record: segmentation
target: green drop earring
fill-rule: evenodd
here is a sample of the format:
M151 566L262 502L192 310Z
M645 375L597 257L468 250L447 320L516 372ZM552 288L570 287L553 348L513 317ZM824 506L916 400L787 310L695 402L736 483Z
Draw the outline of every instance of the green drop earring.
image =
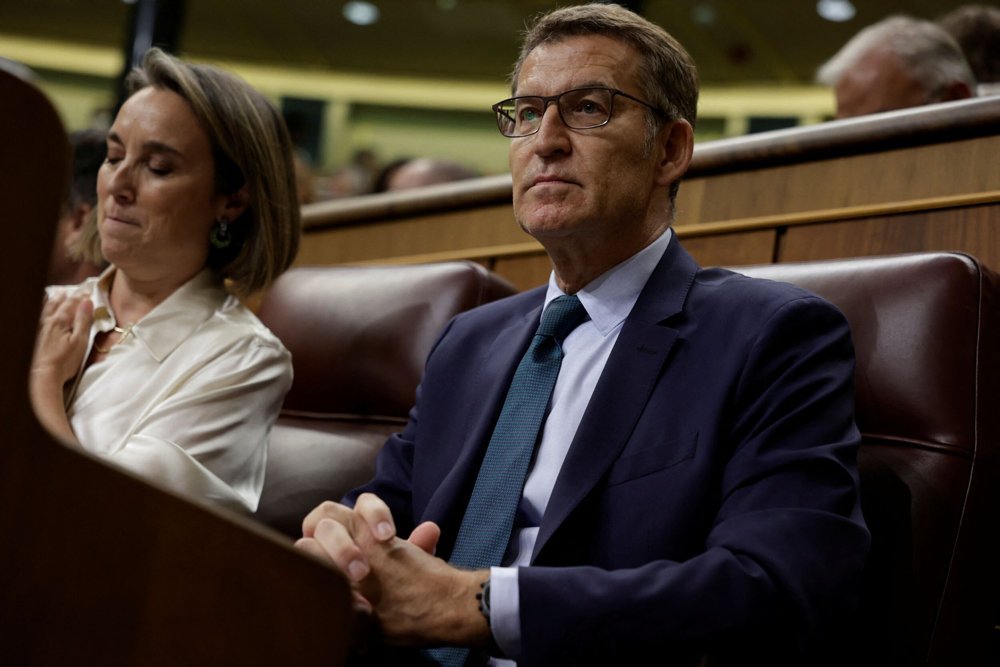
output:
M231 243L232 237L228 230L228 219L223 217L213 225L210 234L210 241L213 247L220 250L228 247Z

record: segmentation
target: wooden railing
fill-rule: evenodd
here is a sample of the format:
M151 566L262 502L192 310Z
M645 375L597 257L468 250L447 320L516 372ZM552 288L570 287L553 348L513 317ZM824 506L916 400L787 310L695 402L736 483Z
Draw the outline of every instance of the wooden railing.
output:
M961 250L977 256L989 266L1000 267L1000 223L995 222L1000 194L1000 101L1000 97L972 99L698 144L678 197L675 229L680 239L703 265L738 265L933 250ZM540 245L519 230L511 210L511 177L503 175L426 188L311 204L303 209L305 237L298 264L414 263L462 258L479 261L524 288L543 283L550 267Z

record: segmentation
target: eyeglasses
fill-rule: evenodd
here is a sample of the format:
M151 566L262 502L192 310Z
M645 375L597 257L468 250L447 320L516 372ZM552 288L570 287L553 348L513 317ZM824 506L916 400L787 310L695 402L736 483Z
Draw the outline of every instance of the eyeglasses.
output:
M665 112L642 100L619 90L602 87L571 89L554 96L521 96L504 100L492 106L495 113L499 130L505 136L511 138L525 137L536 133L539 129L542 118L549 104L555 102L562 121L570 129L580 130L597 128L607 124L612 117L615 97L621 96L639 103L653 110L663 117L668 117Z

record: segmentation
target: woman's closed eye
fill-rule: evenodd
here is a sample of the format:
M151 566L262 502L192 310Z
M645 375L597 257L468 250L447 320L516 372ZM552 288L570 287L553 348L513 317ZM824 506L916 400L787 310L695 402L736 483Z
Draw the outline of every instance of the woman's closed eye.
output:
M147 163L147 167L150 172L158 176L165 176L171 173L172 169L171 165L165 165L156 163L155 161L150 161L152 162Z

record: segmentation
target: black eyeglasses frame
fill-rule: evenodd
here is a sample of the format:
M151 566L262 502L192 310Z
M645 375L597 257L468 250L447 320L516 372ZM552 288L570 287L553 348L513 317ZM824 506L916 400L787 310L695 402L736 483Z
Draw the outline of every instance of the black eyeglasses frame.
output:
M639 98L617 89L600 86L588 86L564 91L558 94L549 96L533 95L516 96L502 100L491 107L494 112L498 128L502 135L509 138L523 138L537 133L541 125L540 123L533 131L525 134L508 135L503 131L504 118L513 125L514 119L501 110L501 106L516 103L517 100L526 99L536 99L542 101L542 116L551 103L555 103L560 119L567 128L575 130L585 130L594 129L607 125L614 116L614 101L617 96L622 96L645 106L655 112L663 118L669 120L670 116L667 112ZM575 127L569 124L566 120L559 102L563 95L587 90L599 90L608 92L611 96L608 112L608 117L603 122L593 125L581 127Z

